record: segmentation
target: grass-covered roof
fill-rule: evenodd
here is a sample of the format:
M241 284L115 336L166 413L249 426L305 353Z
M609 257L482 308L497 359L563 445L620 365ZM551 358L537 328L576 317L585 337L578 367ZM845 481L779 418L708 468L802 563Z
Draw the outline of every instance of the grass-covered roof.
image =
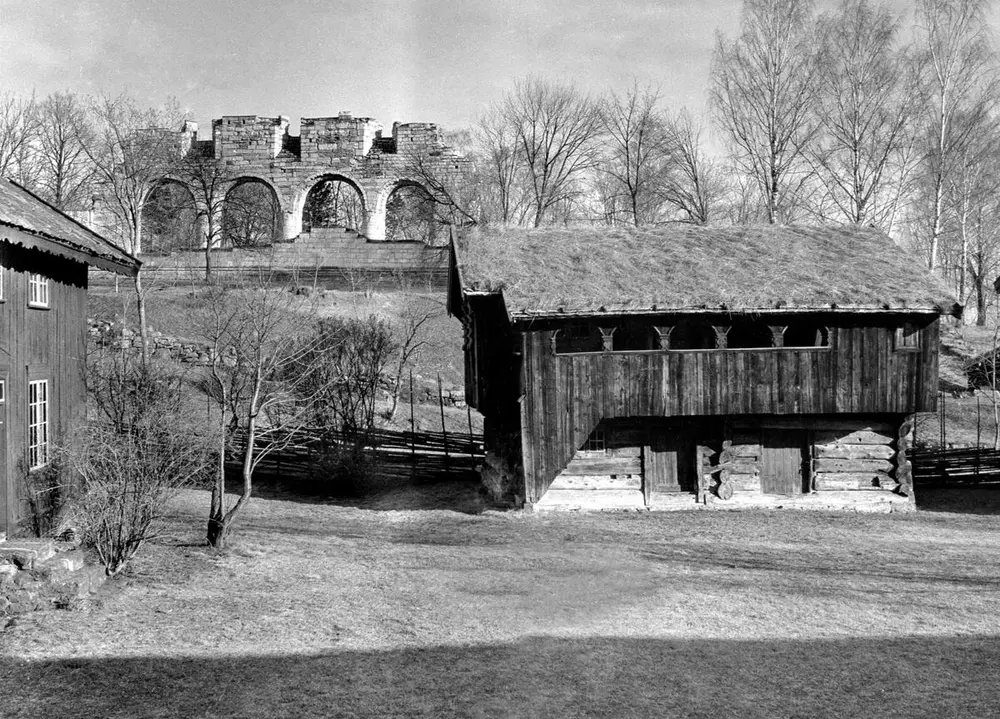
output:
M956 301L936 278L881 231L855 226L774 226L710 228L680 224L648 229L595 227L525 228L484 227L465 230L458 238L456 252L463 293L501 293L511 318L566 314L627 313L694 310L739 311L794 310L957 311Z

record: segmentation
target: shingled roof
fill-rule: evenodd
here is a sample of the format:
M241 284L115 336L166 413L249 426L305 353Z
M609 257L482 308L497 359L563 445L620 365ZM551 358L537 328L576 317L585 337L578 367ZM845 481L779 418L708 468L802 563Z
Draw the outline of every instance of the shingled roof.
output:
M139 262L101 236L44 201L19 185L7 179L0 179L0 239L96 266L112 271L125 274L134 274L139 266Z
M881 231L857 226L775 226L710 228L680 224L648 229L595 227L530 229L493 227L467 229L456 240L458 277L464 295L502 293L511 320L545 316L693 311L759 312L779 310L961 312L961 308L938 279Z

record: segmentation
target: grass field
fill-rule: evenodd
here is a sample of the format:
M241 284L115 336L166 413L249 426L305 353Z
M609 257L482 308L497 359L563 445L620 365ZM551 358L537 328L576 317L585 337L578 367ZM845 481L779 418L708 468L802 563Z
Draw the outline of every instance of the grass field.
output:
M1000 492L927 494L921 513L875 516L774 511L543 515L485 510L472 483L400 489L351 506L312 502L294 495L253 501L231 549L217 555L202 546L207 495L193 490L178 498L164 535L141 555L128 575L76 609L24 615L0 632L0 717L78 717L989 717L1000 707Z

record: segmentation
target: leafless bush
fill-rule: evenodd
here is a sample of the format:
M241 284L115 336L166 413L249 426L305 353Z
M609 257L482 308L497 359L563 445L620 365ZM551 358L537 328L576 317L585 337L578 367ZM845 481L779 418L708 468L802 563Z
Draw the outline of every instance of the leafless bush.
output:
M97 411L95 416L72 436L58 454L62 469L77 479L79 488L69 518L84 544L94 549L110 576L119 573L154 533L171 494L204 476L210 461L207 442L189 429L191 422L181 416L181 379L166 366L143 362L140 354L132 348L104 348L94 352L88 364L87 387Z
M203 444L172 426L149 418L139 423L132 423L128 433L119 433L109 423L95 423L80 430L63 453L66 467L80 478L80 493L73 505L72 520L82 542L94 550L110 576L123 570L145 542L155 535L157 522L162 518L168 501L176 491L204 476L209 457Z

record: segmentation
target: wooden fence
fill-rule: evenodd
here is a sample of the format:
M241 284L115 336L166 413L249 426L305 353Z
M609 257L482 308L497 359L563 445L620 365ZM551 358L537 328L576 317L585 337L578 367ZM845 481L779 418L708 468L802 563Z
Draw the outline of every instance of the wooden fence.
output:
M367 433L364 446L379 462L384 474L389 477L404 479L431 480L449 476L466 475L478 470L484 458L483 436L470 433L400 431L381 429ZM308 476L319 449L319 432L307 430L279 451L272 452L260 465L261 473L279 478L300 479ZM349 442L354 438L333 436L334 441Z
M917 486L945 486L975 484L1000 484L1000 451L982 447L954 448L926 447L917 447L908 451L907 455L912 464L914 481Z

